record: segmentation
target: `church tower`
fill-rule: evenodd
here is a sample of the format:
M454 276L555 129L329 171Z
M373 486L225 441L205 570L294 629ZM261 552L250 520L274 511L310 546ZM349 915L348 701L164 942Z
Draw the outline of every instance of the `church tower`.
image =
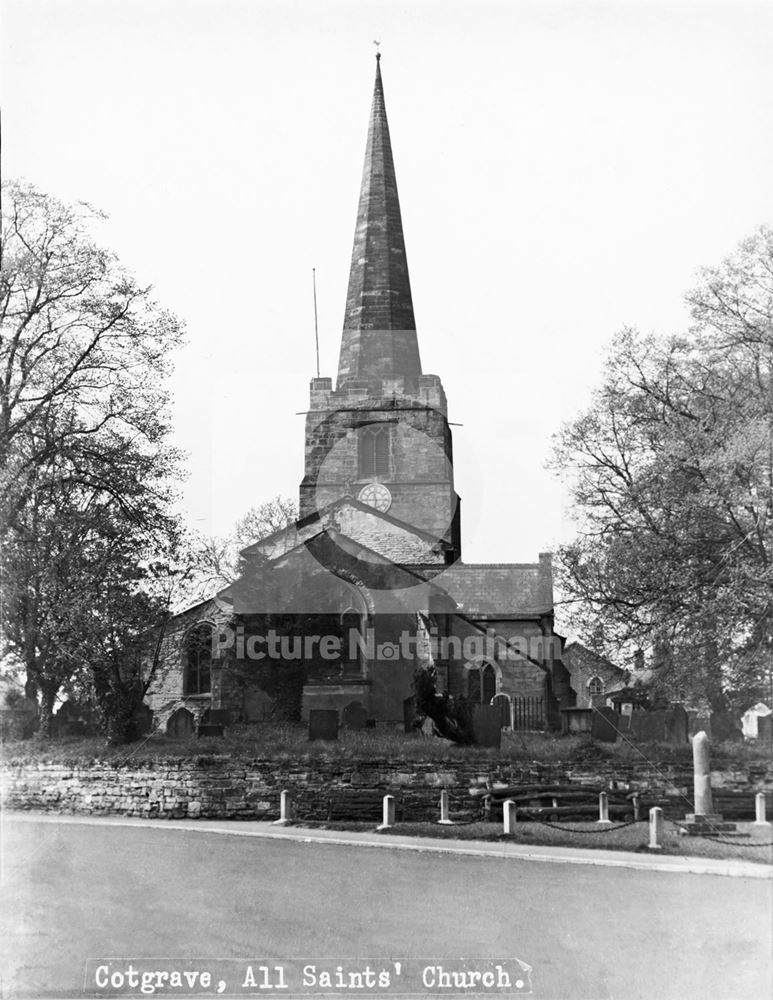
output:
M435 537L449 564L461 558L459 499L454 489L451 429L448 424L446 399L440 378L422 372L395 172L379 60L377 55L376 75L352 255L336 386L330 378L312 378L305 444L305 473L300 489L300 518L318 511L347 495Z

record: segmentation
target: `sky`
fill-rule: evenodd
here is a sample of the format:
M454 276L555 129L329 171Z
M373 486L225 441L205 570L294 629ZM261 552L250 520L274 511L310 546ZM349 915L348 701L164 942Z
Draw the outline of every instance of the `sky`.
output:
M317 272L321 374L335 377L378 40L423 367L443 379L454 429L456 489L461 496L464 561L526 562L570 539L574 530L567 488L546 467L557 430L589 404L611 337L626 324L666 336L689 324L682 296L696 283L699 267L717 263L760 224L773 222L770 95L773 91L773 4L744 2L499 0L325 0L0 0L3 177L22 177L65 201L86 200L109 214L98 237L185 322L188 339L173 376L175 442L188 454L183 510L192 528L222 536L249 508L279 494L295 498L303 471L303 418L315 362L312 268Z

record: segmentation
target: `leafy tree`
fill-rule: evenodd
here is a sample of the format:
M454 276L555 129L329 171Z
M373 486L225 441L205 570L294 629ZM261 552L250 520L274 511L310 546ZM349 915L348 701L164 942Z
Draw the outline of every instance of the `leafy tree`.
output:
M168 444L168 399L163 380L182 335L181 323L152 300L149 289L139 286L112 254L95 245L89 229L102 216L86 205L67 206L26 184L3 185L2 245L0 261L0 528L3 598L0 619L5 641L25 664L28 694L41 694L42 734L47 733L54 702L61 687L87 672L97 694L117 689L105 680L117 669L129 673L137 622L153 623L150 605L156 600L147 570L157 552L168 553L177 543L177 529L171 510L180 458ZM112 701L105 695L102 707L110 719Z
M758 697L771 661L773 589L773 230L763 227L720 266L702 272L700 285L687 296L695 323L685 335L660 338L625 329L614 340L602 382L588 411L562 429L553 463L569 481L580 527L576 540L561 551L562 586L574 611L574 625L612 650L627 642L655 649L666 687L704 693L716 708Z

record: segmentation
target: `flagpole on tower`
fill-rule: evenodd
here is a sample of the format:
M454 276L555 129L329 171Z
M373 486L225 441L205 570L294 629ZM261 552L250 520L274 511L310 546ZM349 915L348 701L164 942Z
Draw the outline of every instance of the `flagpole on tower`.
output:
M318 327L317 303L316 288L316 269L313 267L313 289L314 311L315 332L316 354L316 362L317 378L321 377L320 376L319 350Z

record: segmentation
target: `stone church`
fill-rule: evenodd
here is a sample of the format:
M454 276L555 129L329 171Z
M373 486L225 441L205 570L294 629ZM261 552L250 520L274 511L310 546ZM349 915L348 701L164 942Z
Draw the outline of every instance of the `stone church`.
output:
M561 656L563 640L555 634L551 554L540 553L536 562L471 564L463 561L460 500L454 479L452 432L441 378L422 368L380 66L378 58L336 379L313 377L305 428L305 472L300 486L299 521L243 550L240 580L217 595L176 616L164 636L161 665L147 698L159 724L176 733L222 718L251 722L278 716L306 719L314 708L336 709L343 724L383 727L409 722L415 670L432 669L437 692L500 708L503 727L538 728L558 725L558 709L575 703Z

